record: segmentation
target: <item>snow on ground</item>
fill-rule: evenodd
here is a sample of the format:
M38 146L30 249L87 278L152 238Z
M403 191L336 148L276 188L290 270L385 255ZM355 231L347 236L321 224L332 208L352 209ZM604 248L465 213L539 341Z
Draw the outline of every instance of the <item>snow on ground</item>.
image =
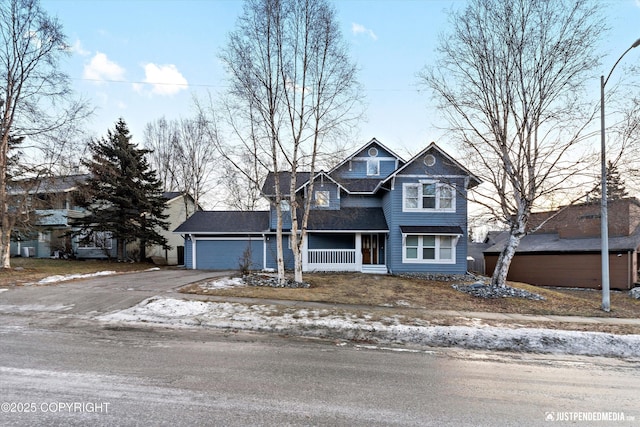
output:
M403 324L398 317L389 318L373 321L365 315L360 317L347 313L339 315L332 314L327 310L277 307L273 305L207 302L160 297L151 297L131 308L98 317L100 321L111 322L140 323L179 327L208 327L241 330L274 332L295 335L356 340L364 340L381 344L414 344L426 346L447 347L451 346L478 349L567 354L633 358L640 358L640 335L618 335L596 332L584 332L530 328L520 328L516 329L485 326L420 326Z
M200 288L204 290L223 289L238 287L247 286L243 279L239 277L234 278L224 277L211 282L203 283L205 284L200 284Z
M101 272L82 274L56 275L47 277L35 283L38 284L48 284L60 282L70 280L77 279L81 279L101 276L108 275L112 275L118 273L115 271L99 271Z

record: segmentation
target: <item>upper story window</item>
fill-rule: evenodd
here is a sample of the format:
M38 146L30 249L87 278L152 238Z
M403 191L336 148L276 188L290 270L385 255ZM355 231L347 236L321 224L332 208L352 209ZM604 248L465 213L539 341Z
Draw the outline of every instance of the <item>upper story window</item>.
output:
M326 190L318 190L314 192L314 196L315 204L318 207L329 207L330 205L330 192Z
M451 212L455 212L455 188L446 184L433 181L415 183L405 183L403 186L403 211L414 211L435 210Z
M376 176L380 175L380 160L376 158L369 158L371 159L367 159L367 176Z
M289 200L281 200L280 205L281 211L284 212L289 212L290 210L290 204Z

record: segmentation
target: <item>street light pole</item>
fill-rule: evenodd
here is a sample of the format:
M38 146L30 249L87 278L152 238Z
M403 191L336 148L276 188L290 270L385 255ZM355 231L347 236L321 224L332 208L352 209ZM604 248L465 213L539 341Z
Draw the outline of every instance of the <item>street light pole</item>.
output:
M606 79L602 74L600 87L601 103L601 259L602 281L602 310L606 312L610 312L610 287L608 235L608 206L607 202L606 151L605 124L605 87L612 73L618 64L627 53L632 49L640 45L640 37L620 56L610 71Z

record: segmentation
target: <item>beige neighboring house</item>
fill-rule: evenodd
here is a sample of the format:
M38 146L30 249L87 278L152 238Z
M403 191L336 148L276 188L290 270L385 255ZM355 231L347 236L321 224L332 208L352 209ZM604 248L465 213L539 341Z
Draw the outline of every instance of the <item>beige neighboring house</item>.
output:
M171 265L184 265L184 239L181 235L172 233L174 229L185 221L197 211L203 210L197 205L191 196L178 192L166 192L162 194L167 200L167 212L169 216L166 220L170 224L167 230L161 230L160 234L166 238L171 249L167 250L158 245L149 246L146 250L147 257L152 257L155 263Z

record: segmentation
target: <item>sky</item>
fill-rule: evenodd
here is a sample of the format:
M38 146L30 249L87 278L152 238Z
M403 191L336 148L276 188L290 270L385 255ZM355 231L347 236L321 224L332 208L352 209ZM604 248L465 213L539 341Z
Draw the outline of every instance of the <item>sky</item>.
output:
M193 115L193 97L225 92L226 76L218 55L242 10L242 1L236 0L42 0L42 5L49 14L59 19L72 47L72 55L64 61L63 68L72 79L74 90L92 103L97 110L87 126L90 136L103 137L121 116L129 125L134 141L141 144L145 125L162 117L169 119L185 118ZM359 76L366 98L366 119L361 122L353 146L361 146L374 137L407 159L433 141L454 155L454 148L441 128L445 125L427 91L419 87L417 73L433 61L438 36L447 29L447 10L465 7L465 0L339 0L334 2L343 36L349 45L351 56L359 68ZM611 52L603 61L603 73L608 72L618 56L640 36L640 0L613 0L600 3L612 30L603 40L603 52ZM625 62L640 64L640 48L625 56ZM594 93L600 89L597 78L593 83Z

